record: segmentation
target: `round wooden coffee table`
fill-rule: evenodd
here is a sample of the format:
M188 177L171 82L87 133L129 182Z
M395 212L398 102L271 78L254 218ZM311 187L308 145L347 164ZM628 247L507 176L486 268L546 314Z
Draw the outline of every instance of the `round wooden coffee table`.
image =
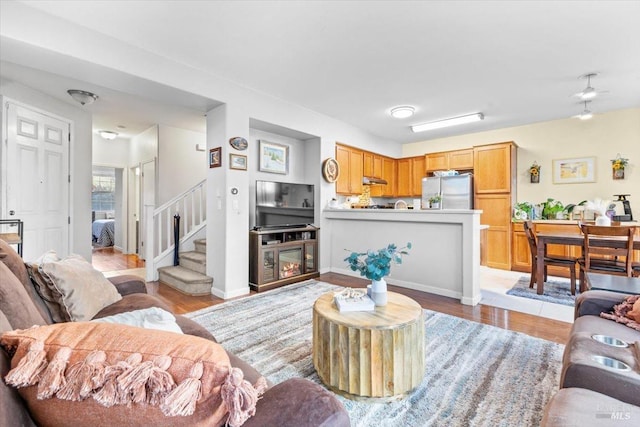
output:
M417 302L401 294L389 292L387 305L368 312L352 312L340 313L333 300L334 293L323 294L315 303L313 310L313 360L314 366L322 382L333 391L346 397L357 400L364 398L377 398L381 400L393 400L401 398L421 383L424 373L425 346L424 339L424 319L423 310Z

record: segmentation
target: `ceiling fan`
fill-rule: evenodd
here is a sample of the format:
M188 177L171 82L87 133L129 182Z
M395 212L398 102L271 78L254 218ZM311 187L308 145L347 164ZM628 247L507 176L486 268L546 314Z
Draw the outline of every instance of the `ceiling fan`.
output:
M587 104L591 102L592 101L586 100L581 102L580 101L580 105L584 103L584 110L579 114L572 117L577 118L581 120L588 120L592 118L593 114L591 110L590 111Z
M608 93L608 91L603 91L597 90L591 86L591 78L596 76L600 73L593 72L582 75L577 78L582 79L587 79L587 87L580 92L573 95L579 98L584 101L594 99L598 94Z

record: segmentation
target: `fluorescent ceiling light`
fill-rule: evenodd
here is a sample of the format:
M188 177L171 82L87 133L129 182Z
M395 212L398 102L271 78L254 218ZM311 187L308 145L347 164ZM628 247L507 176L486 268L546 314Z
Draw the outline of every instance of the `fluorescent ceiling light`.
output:
M481 113L474 113L474 114L456 117L422 124L410 126L413 132L419 132L447 127L480 121L484 119L484 115Z
M407 118L413 116L414 112L415 112L415 108L411 106L399 106L391 109L390 114L395 118Z
M104 130L102 130L98 132L101 137L107 140L111 140L115 139L118 135L118 133L116 132Z

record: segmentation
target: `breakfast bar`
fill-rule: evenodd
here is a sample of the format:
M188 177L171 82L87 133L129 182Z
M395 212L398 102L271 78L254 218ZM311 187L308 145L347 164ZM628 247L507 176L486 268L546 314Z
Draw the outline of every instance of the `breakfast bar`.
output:
M325 235L329 235L330 255L330 271L353 276L359 275L350 270L344 259L353 251L364 252L370 249L376 250L385 247L391 242L402 248L410 241L413 247L400 265L392 264L390 275L384 279L390 284L459 299L464 305L477 305L481 298L479 281L480 259L480 210L416 210L334 209L328 208L323 211L326 227Z

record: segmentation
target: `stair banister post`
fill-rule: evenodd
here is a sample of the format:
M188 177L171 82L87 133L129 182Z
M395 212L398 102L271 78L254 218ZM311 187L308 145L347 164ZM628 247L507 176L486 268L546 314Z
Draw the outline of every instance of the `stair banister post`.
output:
M155 205L144 205L144 222L143 226L144 234L143 246L140 252L144 255L146 270L146 281L153 281L157 280L157 270L154 261L155 256L154 251L155 244L154 233L154 213Z

